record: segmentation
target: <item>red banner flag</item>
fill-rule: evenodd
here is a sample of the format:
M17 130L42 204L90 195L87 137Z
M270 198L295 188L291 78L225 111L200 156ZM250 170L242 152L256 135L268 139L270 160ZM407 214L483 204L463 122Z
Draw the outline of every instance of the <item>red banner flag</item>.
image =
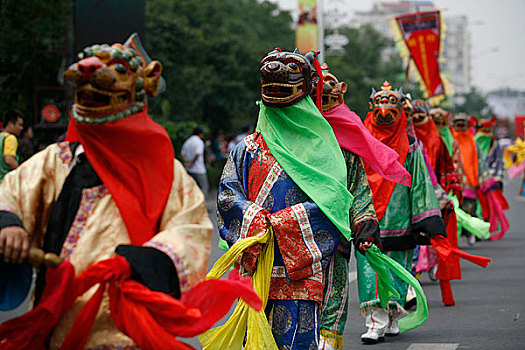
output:
M445 91L444 82L440 74L439 64L438 59L440 55L441 37L441 30L442 32L440 11L431 11L429 12L419 12L395 17L395 23L409 52L411 58L414 62L424 84L427 97L431 99L444 97Z

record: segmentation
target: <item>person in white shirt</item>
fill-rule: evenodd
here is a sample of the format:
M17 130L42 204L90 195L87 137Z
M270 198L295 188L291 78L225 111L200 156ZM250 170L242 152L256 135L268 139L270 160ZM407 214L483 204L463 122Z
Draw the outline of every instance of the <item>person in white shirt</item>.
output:
M184 162L184 165L188 173L197 183L203 192L206 198L207 198L209 186L207 176L207 174L204 157L204 153L205 145L203 139L203 131L200 127L196 127L193 131L193 133L184 143L181 150L181 154Z

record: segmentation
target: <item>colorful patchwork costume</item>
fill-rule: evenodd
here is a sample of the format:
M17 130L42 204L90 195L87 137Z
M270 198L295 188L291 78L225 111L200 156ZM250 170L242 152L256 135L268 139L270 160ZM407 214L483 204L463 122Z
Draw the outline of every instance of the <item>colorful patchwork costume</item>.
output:
M448 112L440 108L434 108L430 110L430 114L437 128L439 135L445 146L452 161L454 167L454 171L458 174L461 188L465 181L463 165L459 145L454 138L450 124ZM490 236L489 229L490 225L481 219L471 215L464 211L461 207L463 199L463 193L448 193L454 204L454 210L456 214L458 235L461 235L463 228L477 237L487 238Z
M431 181L422 152L413 138L408 136L406 128L407 120L402 106L404 99L402 91L393 90L389 83L385 82L378 93L374 89L370 98L370 111L364 124L372 135L398 153L400 161L412 177L412 184L410 188L384 179L365 163L369 181L373 194L373 200L380 226L383 249L388 255L410 271L414 246L421 244L429 244L428 238L437 235L446 236L445 228ZM380 307L378 298L375 274L364 258L356 253L359 294L362 313L365 317L368 330L362 337L363 342L375 342L386 334L398 335L397 320L405 314L404 307L408 285L392 275L394 284L400 296L399 300L392 300L386 310ZM426 238L419 234L424 233Z
M469 117L465 114L455 114L453 120L452 135L457 142L459 147L459 152L461 161L461 165L458 170L463 189L463 200L460 208L473 217L477 217L483 219L487 219L489 211L488 203L481 187L489 183L490 173L480 149L476 143L469 127ZM490 238L487 236L480 236L480 231L462 230L458 225L458 233L467 236L469 244L475 244L475 237L482 238Z
M429 111L423 100L415 100L414 103L415 110L413 124L417 136L424 146L431 167L436 177L437 182L435 191L440 205L441 213L447 228L447 238L449 242L453 247L458 248L457 239L457 222L452 200L446 195L452 192L457 198L461 198L462 191L460 182L451 157L445 144L439 134L436 125L430 116ZM445 305L450 306L455 304L450 284L450 280L461 279L461 270L459 262L459 257L454 257L454 260L446 261L440 259L436 274L436 278L440 280L440 285L442 293L442 300ZM428 250L428 256L438 256L432 246L423 246L420 248ZM416 272L425 271L423 267L420 268L422 255L420 251L420 260L416 268Z
M350 224L354 246L358 249L361 242L373 242L380 246L379 233L379 228L372 201L372 196L362 159L373 166L385 177L410 186L410 176L397 160L398 156L395 152L375 139L364 126L360 118L345 105L343 95L346 91L347 87L346 83L338 81L336 77L328 71L328 66L323 63L323 82L322 96L323 115L333 129L346 161L347 167L348 189L354 197L353 205L350 210ZM318 349L343 349L342 339L347 317L348 301L349 297L348 262L350 258L351 248L350 242L342 238L340 246L328 268L325 274L325 292L322 312L321 333L321 343ZM312 98L316 98L316 93L312 93Z
M491 232L499 225L500 230L491 237L492 240L501 239L509 227L508 220L505 215L504 210L510 209L507 201L503 194L504 162L503 164L503 151L494 136L492 128L496 123L496 118L490 119L479 119L476 126L477 132L474 138L477 144L489 170L490 183L486 184L485 189L490 211Z
M309 96L313 81L320 79L312 64L318 64L312 52L304 56L297 52L282 52L277 49L268 54L261 62L262 103L256 132L246 137L231 153L220 180L218 192L218 223L220 235L230 246L240 240L257 235L261 236L271 227L275 236L276 246L266 311L278 349L317 349L319 337L323 294L324 270L328 268L343 235L350 239L349 218L352 195L348 192L345 161L333 132ZM258 257L263 247L259 244L244 251L239 264L241 272L251 276L258 267Z

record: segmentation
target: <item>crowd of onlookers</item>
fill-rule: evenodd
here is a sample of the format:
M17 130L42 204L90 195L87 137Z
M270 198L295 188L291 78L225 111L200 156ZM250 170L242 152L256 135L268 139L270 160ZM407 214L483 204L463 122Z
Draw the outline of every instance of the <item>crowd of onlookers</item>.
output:
M253 126L249 124L242 125L241 134L227 134L221 129L211 134L209 138L205 138L202 128L198 127L194 129L192 134L184 143L181 150L181 154L184 165L189 175L193 177L207 197L210 185L208 180L207 167L216 167L222 169L226 161L231 150L248 135L253 132Z
M226 133L220 129L206 137L202 128L196 127L191 135L184 143L181 152L182 159L187 171L199 185L205 194L208 194L209 186L207 176L207 168L214 167L222 169L231 150L248 135L254 131L252 124L244 124L241 128L239 133ZM22 112L16 109L9 109L2 114L0 140L0 182L9 171L17 168L20 164L32 156L36 151L33 139L34 135L32 126L28 124ZM63 138L56 141L64 141Z
M212 164L216 162L220 162L224 163L228 156L231 150L241 141L248 135L254 131L252 124L245 124L241 127L241 131L239 134L231 133L227 134L221 129L211 135L209 139L206 142L206 147L208 152L207 159L207 164Z
M24 116L18 109L12 109L4 112L2 116L2 130L0 133L0 182L8 172L15 169L23 162L34 154L33 135L32 125L25 124Z

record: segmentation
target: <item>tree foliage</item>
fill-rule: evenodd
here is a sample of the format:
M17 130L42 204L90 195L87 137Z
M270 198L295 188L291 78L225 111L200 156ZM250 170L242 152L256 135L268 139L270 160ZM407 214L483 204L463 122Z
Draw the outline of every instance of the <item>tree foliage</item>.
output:
M411 92L413 98L418 95L418 89L416 85L405 81L405 72L401 58L396 54L385 57L384 50L389 44L385 38L371 26L366 26L359 28L345 28L339 29L339 33L346 36L349 40L345 48L345 54L341 56L326 56L326 62L329 66L330 70L339 80L347 83L348 90L345 96L345 103L363 119L369 111L368 103L372 87L378 90L382 83L387 79L395 89L402 87L405 93Z
M213 128L226 128L256 119L257 109L255 103L260 97L260 80L259 76L260 62L266 53L278 46L284 49L293 49L294 33L291 27L292 20L289 13L280 11L275 3L252 0L209 0L204 2L191 0L151 0L146 2L146 16L147 46L151 56L163 63L163 75L167 82L167 92L151 101L150 111L155 115L162 115L162 119L172 121L195 121L208 124Z
M458 94L455 100L462 103L456 103L452 109L452 113L465 113L471 116L475 116L477 117L481 116L488 104L484 95L474 87L467 93L463 94Z
M1 0L0 6L0 57L0 109L18 108L29 117L33 115L35 86L57 86L57 76L62 60L65 55L65 43L66 37L65 26L70 14L71 1L63 0L42 1L38 0L26 0L22 2L14 0Z
M196 124L207 126L210 131L218 129L232 130L247 122L255 122L258 111L255 101L260 100L260 60L275 47L293 51L295 38L290 12L280 10L275 3L257 0L147 0L146 5L146 32L145 45L150 56L162 63L168 90L150 101L149 112L169 130L175 130L177 135L185 134L177 124L189 126ZM50 1L24 0L24 7L14 0L2 0L0 10L0 87L2 91L0 102L0 109L18 107L31 116L33 109L34 87L38 85L56 85L63 56L57 51L65 45L65 24L72 14L70 0L54 0ZM377 88L387 79L396 88L403 84L406 92L403 64L397 55L385 58L383 49L390 43L370 27L358 29L344 28L339 31L350 39L344 56L326 56L331 72L350 86L345 102L362 117L366 116L371 88Z

